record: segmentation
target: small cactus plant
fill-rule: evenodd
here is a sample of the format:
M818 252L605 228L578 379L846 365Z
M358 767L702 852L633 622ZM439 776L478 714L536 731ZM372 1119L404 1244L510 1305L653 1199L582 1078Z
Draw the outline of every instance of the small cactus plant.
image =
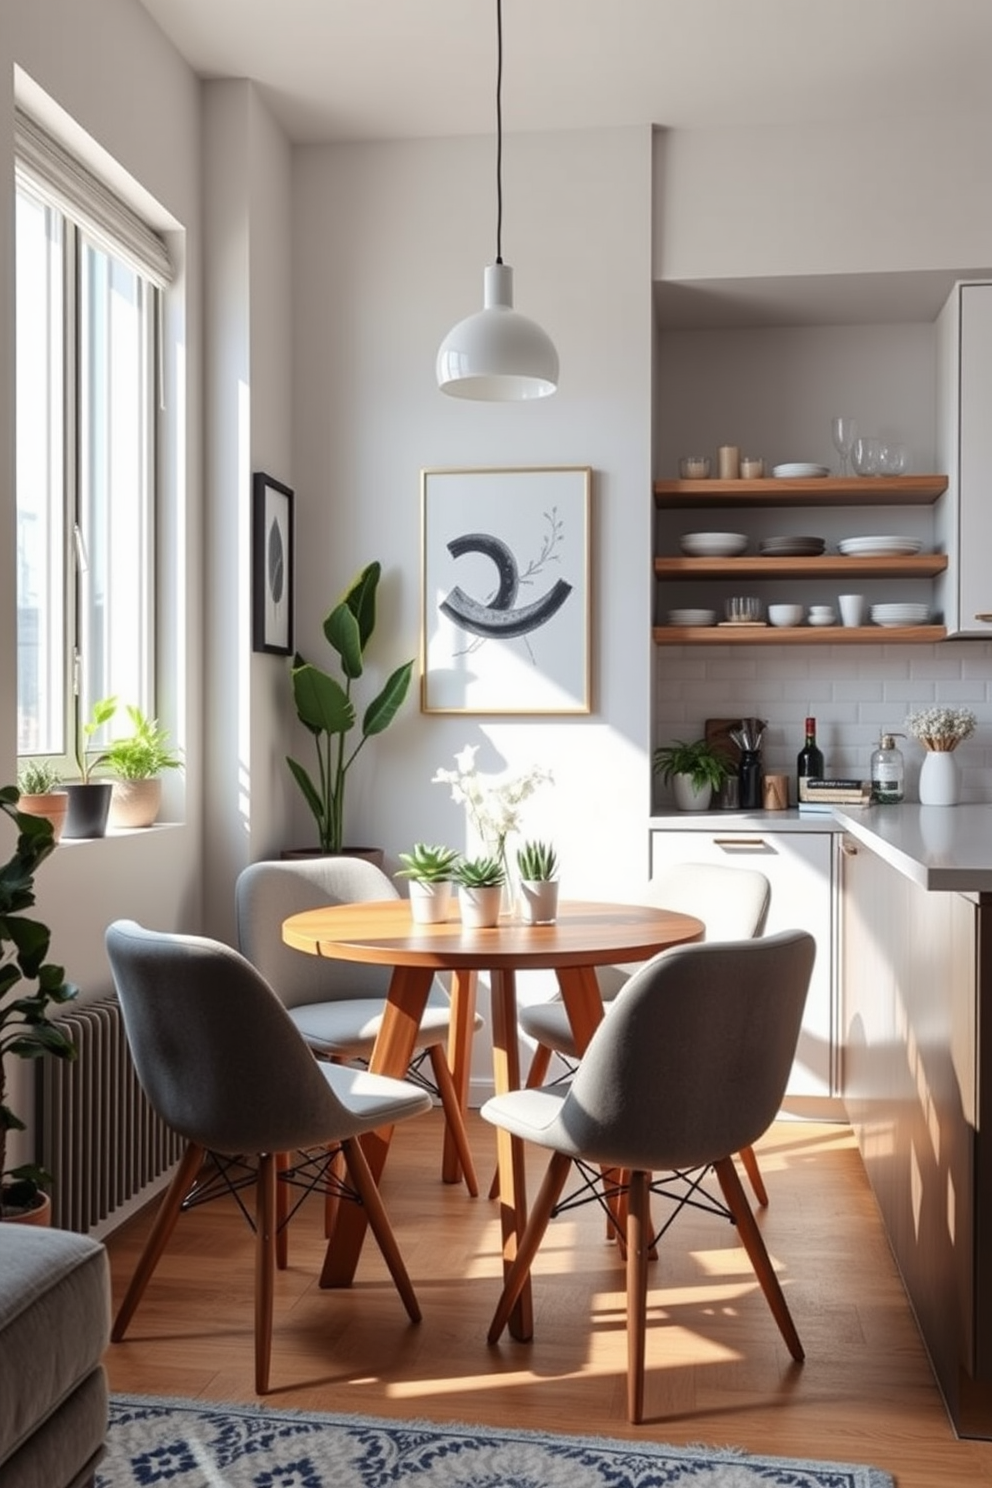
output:
M394 876L429 883L441 882L451 880L459 857L457 850L441 845L434 845L417 842L410 853L398 853L399 860L404 866L397 870Z
M558 859L553 844L535 840L527 840L517 852L517 863L522 880L532 882L555 880L558 874Z
M460 886L473 888L477 887L502 886L505 881L505 873L503 864L497 856L481 856L459 861L453 870L453 876Z

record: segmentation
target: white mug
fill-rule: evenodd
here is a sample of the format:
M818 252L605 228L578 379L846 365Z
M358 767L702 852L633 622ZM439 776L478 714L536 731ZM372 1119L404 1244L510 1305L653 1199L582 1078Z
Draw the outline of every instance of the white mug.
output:
M866 612L866 605L865 596L856 594L847 594L838 596L838 602L844 627L858 627L864 624Z

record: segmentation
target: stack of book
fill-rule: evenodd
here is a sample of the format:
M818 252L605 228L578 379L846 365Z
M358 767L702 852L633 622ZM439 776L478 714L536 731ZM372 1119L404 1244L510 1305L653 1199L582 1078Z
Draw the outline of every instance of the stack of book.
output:
M871 786L869 781L846 778L805 777L799 779L799 795L798 808L801 813L829 813L834 807L841 807L845 809L867 807L871 800Z

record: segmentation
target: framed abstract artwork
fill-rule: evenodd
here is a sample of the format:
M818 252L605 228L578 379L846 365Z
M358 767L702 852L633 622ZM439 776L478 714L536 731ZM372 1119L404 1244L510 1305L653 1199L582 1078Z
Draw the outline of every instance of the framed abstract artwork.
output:
M253 474L252 550L252 642L254 650L284 655L293 654L294 569L294 492L264 472Z
M591 710L590 653L590 510L592 473L590 467L535 467L500 469L424 469L421 474L422 555L421 710L426 713L517 714L584 714Z

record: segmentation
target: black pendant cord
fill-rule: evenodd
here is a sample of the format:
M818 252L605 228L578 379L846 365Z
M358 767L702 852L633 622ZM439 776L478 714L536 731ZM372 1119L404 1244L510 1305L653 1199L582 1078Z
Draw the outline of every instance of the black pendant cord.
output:
M502 199L502 119L501 96L503 61L502 20L502 0L496 0L497 34L496 120L497 132L496 165L497 217L496 248L496 263L501 265Z

